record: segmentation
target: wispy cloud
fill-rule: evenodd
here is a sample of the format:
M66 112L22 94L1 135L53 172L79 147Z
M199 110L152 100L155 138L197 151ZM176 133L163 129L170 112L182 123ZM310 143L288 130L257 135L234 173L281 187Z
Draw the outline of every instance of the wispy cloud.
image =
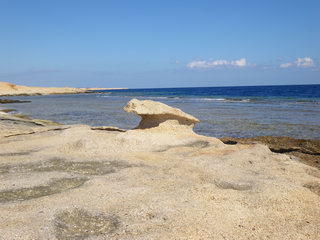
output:
M291 62L280 64L280 68L284 68L297 67L303 67L303 68L307 67L311 67L315 66L313 59L310 57L305 57L301 58L297 58L296 61L292 62Z
M206 60L197 61L193 61L188 64L187 67L191 69L203 69L214 68L224 66L234 67L238 67L240 68L245 67L248 65L246 59L244 58L240 58L242 59L232 61L222 60L204 61Z
M280 64L280 68L288 68L294 65L292 64L294 63L282 63L284 64Z

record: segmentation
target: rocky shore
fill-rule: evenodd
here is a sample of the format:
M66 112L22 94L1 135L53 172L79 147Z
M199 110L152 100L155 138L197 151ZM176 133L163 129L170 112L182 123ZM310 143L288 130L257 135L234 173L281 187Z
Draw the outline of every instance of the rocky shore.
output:
M237 139L231 138L219 139L198 135L193 132L193 126L200 120L188 114L159 102L132 100L123 108L127 112L140 115L141 123L131 131L109 126L93 127L82 125L61 125L48 121L22 118L0 111L0 239L56 239L60 240L93 239L274 239L320 239L320 231L318 227L320 215L320 172L318 163L319 151L319 141L300 140L287 138L263 137L251 139Z
M20 103L27 103L32 101L26 101L16 100L0 99L0 104L5 104Z
M256 143L265 144L273 152L278 153L282 153L292 157L296 157L304 163L317 168L320 169L320 140L306 139L296 139L288 137L266 136L251 138L221 138L220 140L227 144L258 144Z
M121 89L119 88L82 88L60 87L33 87L17 85L11 83L5 82L0 82L0 96L17 96L21 95L25 96L38 95L42 95L63 94L71 94L86 93L90 93L93 91L105 90L116 89Z

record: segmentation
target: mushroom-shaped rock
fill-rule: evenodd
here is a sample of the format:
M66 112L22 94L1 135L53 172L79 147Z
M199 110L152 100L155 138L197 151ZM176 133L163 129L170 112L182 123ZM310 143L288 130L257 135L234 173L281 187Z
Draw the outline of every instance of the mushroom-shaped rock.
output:
M159 127L162 129L172 129L172 128L176 129L183 128L183 129L187 128L192 129L195 123L197 123L200 121L198 119L184 112L179 109L171 107L163 103L149 100L145 100L141 101L136 99L132 99L124 108L125 112L134 113L140 116L141 120L139 124L135 129L143 129Z

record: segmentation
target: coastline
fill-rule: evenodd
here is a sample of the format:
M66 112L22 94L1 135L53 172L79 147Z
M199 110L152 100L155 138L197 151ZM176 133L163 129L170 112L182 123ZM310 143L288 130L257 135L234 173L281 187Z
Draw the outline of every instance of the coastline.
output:
M272 152L277 153L288 155L290 157L296 158L296 160L300 161L305 164L320 169L320 139L301 139L284 136L258 136L256 137L237 137L239 138L231 137L223 137L219 138L223 143L228 145L247 144L262 144L268 147ZM1 108L0 111L0 120L5 121L9 120L16 124L21 121L23 122L27 122L45 126L45 125L49 125L68 126L63 124L52 121L48 119L33 119L26 115L18 114L14 114L15 110L11 109ZM31 101L8 100L0 100L0 104L21 103L29 102ZM109 129L118 129L120 128L108 126L93 127L86 125L94 129L98 129L102 130ZM90 90L106 90L103 88L90 88ZM122 131L126 131L128 130L119 129Z
M223 143L228 145L245 144L262 144L267 146L272 152L284 154L297 160L307 165L320 169L320 139L301 139L284 136L257 136L259 137L249 138L242 137L238 138L230 137L225 137L219 138ZM37 122L52 123L55 125L64 126L68 126L63 124L52 121L48 119L33 119L26 115L17 114L13 114L9 112L14 112L14 109L0 109L0 120L12 119L13 123L15 121L27 120L29 122ZM93 129L110 129L118 129L117 127L105 126L101 126L99 127L90 127ZM122 131L126 131L127 130L119 129Z
M285 136L259 136L255 137L218 137L223 143L228 145L247 144L262 144L268 147L272 152L277 153L284 154L301 162L307 165L320 169L320 139L302 139ZM1 108L0 111L0 119L5 121L9 119L13 121L24 121L32 123L42 123L51 125L51 124L55 125L64 126L64 124L58 123L48 119L31 119L28 115L20 114L14 114L15 110L11 109ZM21 103L29 102L30 101L8 100L0 100L0 104ZM93 129L110 129L118 129L120 128L108 126L99 126L97 127L90 127ZM90 90L106 90L101 88L90 88ZM127 130L120 129L121 131L125 131Z
M46 95L71 94L88 93L97 93L97 91L101 90L111 90L128 89L126 88L83 88L61 87L35 87L16 85L11 83L5 82L0 82L0 96L25 96Z
M279 153L283 153L291 157L300 159L303 163L320 169L320 139L302 139L284 136L275 136L269 135L271 136L245 137L218 137L222 142L229 145L244 144L265 144L272 152ZM59 88L53 87L34 87L20 86L5 82L0 82L0 97L7 96L25 96L70 94L93 93L98 93L99 91L128 89L129 88L77 88L63 87ZM23 103L27 103L32 101L0 99L0 107L2 104ZM22 117L31 121L33 119L26 115L10 113L10 115L17 118ZM14 112L16 109L8 109L4 108L0 108L0 113ZM53 122L50 120L41 120L45 122ZM2 119L5 117L2 114Z
M95 238L100 235L103 239L199 239L221 239L221 232L225 238L231 239L236 235L238 240L257 239L267 235L271 239L317 239L319 235L317 229L320 213L319 200L320 192L320 169L302 163L299 159L272 151L265 145L258 143L239 144L235 139L225 140L226 144L216 138L199 135L193 132L193 127L200 121L191 115L159 102L148 100L142 101L134 99L129 101L124 108L126 112L135 114L141 118L139 125L132 129L126 130L108 126L96 127L85 125L61 125L48 121L33 119L27 119L0 112L0 226L2 237L8 239L55 239ZM313 148L308 145L300 147L305 151ZM296 225L304 223L307 228L297 228Z
M316 168L320 169L320 139L300 139L283 136L259 136L261 137L249 138L238 138L228 137L220 138L220 140L226 144L232 145L239 144L263 144L267 146L272 152L277 153L285 154L292 158L296 158L303 163Z

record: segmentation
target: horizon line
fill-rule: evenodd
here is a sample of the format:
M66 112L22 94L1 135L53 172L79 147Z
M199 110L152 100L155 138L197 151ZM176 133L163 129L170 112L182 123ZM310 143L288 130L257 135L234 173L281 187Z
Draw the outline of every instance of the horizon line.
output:
M218 88L235 87L266 87L283 86L305 86L320 85L320 83L315 83L317 84L288 84L270 85L239 85L221 86L206 86L184 87L153 87L139 88L135 88L117 89L112 89L115 91L122 90L126 90L143 89L166 89L171 88L169 89L182 88Z

